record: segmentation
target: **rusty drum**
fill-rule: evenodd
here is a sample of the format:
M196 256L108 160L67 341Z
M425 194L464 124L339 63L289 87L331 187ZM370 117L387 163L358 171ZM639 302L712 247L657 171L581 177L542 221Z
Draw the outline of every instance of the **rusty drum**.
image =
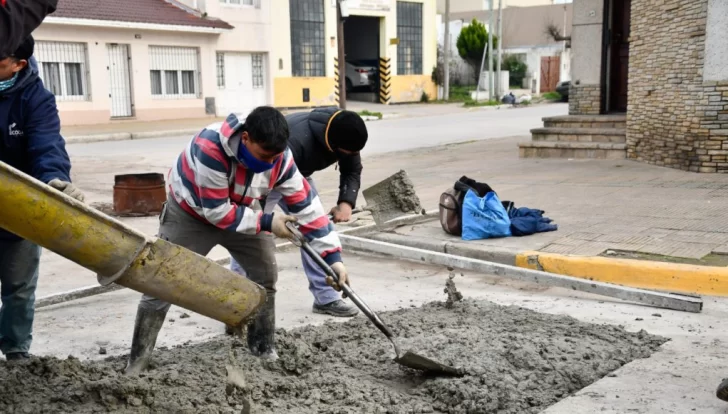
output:
M161 211L166 198L165 182L163 174L155 173L144 173L142 174L127 174L115 176L115 184L113 190L113 207L114 213L124 216L142 216L159 214Z

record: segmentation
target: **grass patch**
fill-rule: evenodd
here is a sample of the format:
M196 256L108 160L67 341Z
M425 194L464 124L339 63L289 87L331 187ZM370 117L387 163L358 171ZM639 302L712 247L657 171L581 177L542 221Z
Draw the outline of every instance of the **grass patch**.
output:
M371 116L376 117L381 120L383 118L383 114L380 112L374 112L367 110L363 110L357 113L361 116Z
M551 101L560 101L562 98L561 94L558 94L560 93L553 91L555 92L547 92L543 94L542 93L542 98Z

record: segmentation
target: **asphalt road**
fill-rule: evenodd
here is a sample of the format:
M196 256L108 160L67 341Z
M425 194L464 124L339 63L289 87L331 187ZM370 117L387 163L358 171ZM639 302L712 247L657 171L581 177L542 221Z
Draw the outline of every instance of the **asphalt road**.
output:
M457 113L420 117L410 117L368 122L370 137L363 155L389 152L461 142L516 136L528 136L530 129L542 126L542 117L549 116L566 115L568 111L567 104L552 104L525 108L496 110L490 109L474 109ZM68 145L68 151L73 156L86 156L129 155L143 153L161 153L165 152L176 153L181 150L190 136L171 136L162 138L127 141L117 141Z

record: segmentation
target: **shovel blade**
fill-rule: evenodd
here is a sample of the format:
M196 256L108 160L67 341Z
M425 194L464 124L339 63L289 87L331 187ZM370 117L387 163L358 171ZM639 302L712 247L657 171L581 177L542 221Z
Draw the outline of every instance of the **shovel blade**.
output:
M406 367L418 370L423 371L429 374L440 375L455 376L460 377L464 375L463 370L443 364L437 362L433 360L414 353L410 351L406 351L402 356L395 359L395 362Z

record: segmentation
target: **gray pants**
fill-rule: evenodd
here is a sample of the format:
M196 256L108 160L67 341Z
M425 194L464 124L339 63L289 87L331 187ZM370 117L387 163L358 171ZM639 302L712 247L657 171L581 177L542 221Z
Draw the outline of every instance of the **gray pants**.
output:
M272 235L261 233L257 235L246 235L220 229L200 221L191 216L180 207L175 200L169 198L166 210L160 218L160 226L158 237L186 248L205 257L217 244L225 247L236 261L245 269L247 278L265 288L269 294L275 293L278 274L275 252L275 244ZM169 303L147 295L142 295L140 306L149 309L166 312L170 307Z
M35 290L37 285L39 264L41 253L41 247L27 240L15 241L0 241L0 284L2 304L0 311L0 350L4 354L29 351L32 340L32 328L34 317Z

